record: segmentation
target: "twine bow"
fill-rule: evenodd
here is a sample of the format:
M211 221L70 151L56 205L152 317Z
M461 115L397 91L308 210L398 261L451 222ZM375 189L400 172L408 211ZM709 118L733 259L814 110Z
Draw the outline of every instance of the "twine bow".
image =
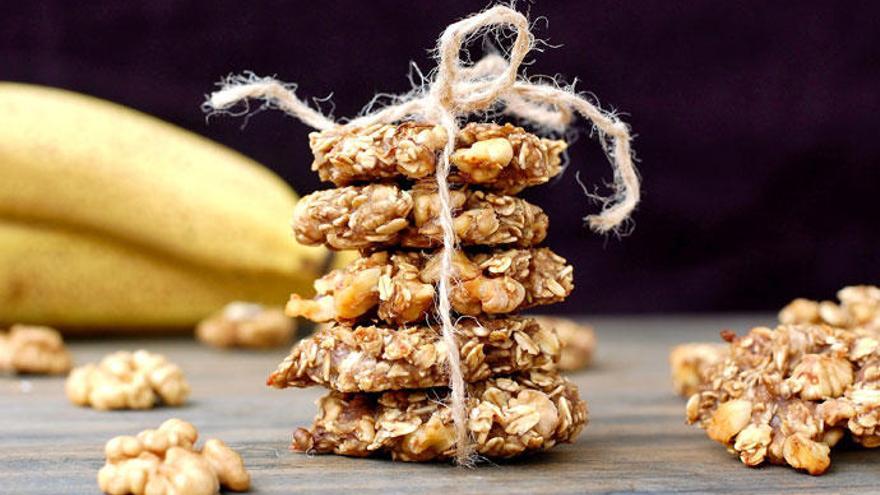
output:
M473 448L467 425L466 386L463 378L450 300L450 287L453 271L452 262L456 243L448 182L450 162L459 128L458 118L465 115L497 111L530 121L540 127L556 130L566 130L577 113L592 123L614 170L613 196L605 198L602 213L585 217L589 227L598 232L611 232L627 219L639 201L639 179L633 162L628 127L613 115L603 111L578 94L548 83L532 82L518 77L519 67L535 43L527 18L512 8L498 5L449 25L438 40L437 55L438 64L432 83L398 99L393 103L341 124L333 121L298 98L294 87L270 78L259 78L253 75L230 77L222 83L222 89L212 94L206 104L207 111L222 111L240 101L253 98L264 100L267 106L278 108L316 129L340 133L378 123L390 123L413 119L437 123L446 130L447 140L435 172L440 205L439 214L443 244L441 257L437 307L442 327L442 336L447 349L451 395L451 410L456 434L456 458L459 464L469 464ZM463 66L459 53L470 38L486 30L504 26L514 28L516 34L507 59L495 54L490 54L471 66Z

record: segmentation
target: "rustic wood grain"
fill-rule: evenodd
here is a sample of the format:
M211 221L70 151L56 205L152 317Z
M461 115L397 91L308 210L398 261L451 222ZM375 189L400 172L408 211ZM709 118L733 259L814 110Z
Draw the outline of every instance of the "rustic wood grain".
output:
M698 430L683 423L683 401L671 393L666 356L670 345L689 340L714 340L720 328L743 330L752 324L770 323L770 316L704 318L592 318L599 335L598 361L591 370L572 375L589 402L591 422L578 442L521 460L463 470L445 465L421 465L328 456L305 456L287 451L292 428L308 423L314 413L313 401L322 393L319 389L270 390L262 384L284 352L224 352L205 348L188 339L88 341L71 341L70 346L78 363L86 363L114 350L144 347L163 353L184 367L194 391L188 407L140 412L98 412L69 405L63 394L63 378L0 377L0 493L78 494L98 493L94 475L103 463L103 442L117 434L132 434L175 416L194 422L205 437L218 436L240 451L253 477L253 493L485 493L714 492L733 493L806 492L876 492L880 486L880 452L845 446L832 452L832 467L824 477L811 477L783 467L746 468Z

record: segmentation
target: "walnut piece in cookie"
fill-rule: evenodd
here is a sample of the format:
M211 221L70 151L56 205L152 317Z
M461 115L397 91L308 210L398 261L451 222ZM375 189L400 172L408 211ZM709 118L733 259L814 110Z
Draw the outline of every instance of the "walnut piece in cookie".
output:
M796 299L783 308L779 313L779 322L785 324L817 324L822 323L837 327L858 330L880 334L880 288L875 286L862 285L845 287L836 293L840 304L829 301L814 301L802 298Z
M880 402L874 398L880 396L880 344L874 337L851 330L808 324L804 325L782 325L775 329L759 327L740 337L727 333L731 343L722 362L710 370L707 380L687 402L687 419L705 429L709 437L725 445L750 467L766 462L784 464L815 474L822 474L830 464L830 450L848 431L856 441L868 446L880 446Z
M304 197L298 201L293 214L293 229L297 240L304 245L324 244L329 248L338 250L378 248L398 245L414 248L438 247L441 243L442 229L439 223L439 200L435 185L428 180L416 184L410 192L388 184L372 184L364 186L350 186L315 192ZM527 247L540 243L547 235L548 218L541 209L519 198L477 190L462 189L451 191L451 205L454 211L453 226L459 242L465 245L512 245Z
M442 126L424 123L406 122L399 124L377 124L340 133L338 129L310 133L310 146L315 158L312 167L322 180L333 182L337 186L345 186L360 182L372 182L402 178L417 180L433 175L441 152L447 141L447 135ZM526 187L547 182L561 171L561 156L567 146L564 141L540 138L510 124L470 123L460 130L451 160L453 167L449 179L451 183L466 183L477 184L507 194L515 194Z
M439 275L439 256L422 252L395 252L379 251L359 258L343 269L334 270L314 283L317 295L312 299L304 299L294 293L286 307L287 315L305 317L317 322L336 321L353 321L375 310L380 320L394 324L401 324L422 321L434 305L435 289ZM454 311L464 315L504 314L540 305L550 304L564 300L573 289L573 269L565 260L546 248L532 249L513 249L488 253L466 254L460 251L454 252L453 275L458 282L451 290L451 300Z
M70 402L80 406L86 406L101 410L126 409L149 409L160 403L167 406L178 406L184 403L189 395L190 389L181 369L175 364L168 362L164 356L143 350L132 352L120 351L106 356L97 364L91 363L74 369L67 378L65 390Z
M366 325L353 327L341 324L332 324L319 329L315 334L298 342L289 355L269 377L266 384L278 388L319 385L343 392L369 392L442 386L448 383L448 351L438 329L425 326L387 327ZM493 319L462 319L457 325L457 338L464 379L469 382L481 381L493 376L534 369L553 370L559 357L560 344L553 330L543 328L530 318L509 317Z
M480 190L461 189L451 192L450 197L453 210L453 226L458 242L464 245L500 246L507 245L526 247L537 245L545 239L549 225L549 219L542 209L518 197L493 193ZM413 186L413 222L401 233L401 246L412 248L429 248L442 246L442 227L439 221L440 204L436 184L432 181L422 181Z
M673 387L676 393L684 397L688 397L698 391L701 386L709 381L709 376L714 367L723 361L728 347L725 343L692 342L675 346L670 352L669 361Z
M319 412L310 429L300 428L294 433L293 450L311 453L332 453L358 457L389 455L396 460L415 462L451 460L455 454L455 439L451 411L446 403L448 388L435 388L423 390L403 390L372 394L331 392L317 401ZM534 371L506 377L493 378L468 385L466 406L468 410L468 428L473 440L476 454L486 458L508 458L574 441L587 423L587 407L579 396L576 386L555 372Z
M563 371L576 371L588 367L592 362L596 347L596 339L595 332L592 326L578 322L569 318L536 315L532 316L542 328L554 330L557 335L561 345L560 357L557 368Z
M250 484L250 477L240 456L219 439L208 439L200 452L195 446L199 433L192 424L175 418L166 421L157 429L143 431L136 436L119 436L108 441L105 447L106 464L99 470L97 478L100 489L110 495L214 495L222 488L234 491L248 491Z
M196 335L199 340L211 346L223 348L230 348L234 347L264 349L280 347L289 343L295 332L296 328L295 322L290 318L279 308L268 308L258 304L241 302L234 302L229 304L220 311L199 323L196 329Z
M24 374L63 374L68 372L72 365L72 360L59 332L49 327L17 324L12 326L7 333L0 332L0 371L7 371Z

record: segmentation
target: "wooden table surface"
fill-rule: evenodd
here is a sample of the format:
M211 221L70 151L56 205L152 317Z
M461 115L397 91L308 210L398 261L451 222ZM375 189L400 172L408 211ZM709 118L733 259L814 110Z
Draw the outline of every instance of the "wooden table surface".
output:
M168 417L180 417L197 425L203 437L219 437L241 452L253 478L252 493L475 493L694 492L753 493L786 492L876 492L880 489L880 453L847 446L832 451L832 466L825 476L813 477L779 466L748 469L696 428L683 424L684 402L670 391L666 356L671 345L688 340L715 340L721 327L742 331L753 325L772 322L771 316L740 316L637 318L592 318L599 336L598 360L593 368L572 376L589 403L590 423L578 441L525 459L466 470L438 464L423 465L330 456L307 456L287 451L292 428L309 423L314 413L313 401L323 392L319 389L273 391L262 384L285 352L222 352L203 347L188 339L75 341L69 343L77 363L93 362L112 350L145 348L165 354L183 367L194 390L188 405L177 409L162 408L141 412L99 412L70 405L63 394L63 378L0 377L0 493L84 494L98 492L95 477L103 462L103 444L111 437L156 427Z

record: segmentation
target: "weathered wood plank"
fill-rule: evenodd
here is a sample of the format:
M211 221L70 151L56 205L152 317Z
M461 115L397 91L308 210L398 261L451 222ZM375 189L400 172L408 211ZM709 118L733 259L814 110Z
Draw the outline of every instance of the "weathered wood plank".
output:
M204 437L218 436L242 452L253 477L255 493L399 493L416 492L473 493L696 492L753 493L784 492L876 492L880 483L880 453L853 447L834 450L829 474L816 478L779 467L747 469L697 430L683 423L683 401L673 395L668 384L666 357L669 346L685 340L715 339L720 328L744 329L750 324L769 323L771 317L715 317L707 318L594 318L599 332L599 359L594 369L572 376L588 399L592 422L578 442L529 458L470 470L441 465L418 465L327 456L303 456L286 450L293 427L307 423L314 413L313 400L321 394L319 389L275 391L262 386L265 377L281 358L283 352L220 352L202 347L187 339L88 341L70 342L77 361L82 364L119 348L133 349L144 346L165 354L184 367L193 386L193 398L187 408L105 413L70 406L63 394L63 379L0 377L0 493L97 493L95 474L103 462L102 446L110 437L156 426L167 417L177 416L197 424Z

